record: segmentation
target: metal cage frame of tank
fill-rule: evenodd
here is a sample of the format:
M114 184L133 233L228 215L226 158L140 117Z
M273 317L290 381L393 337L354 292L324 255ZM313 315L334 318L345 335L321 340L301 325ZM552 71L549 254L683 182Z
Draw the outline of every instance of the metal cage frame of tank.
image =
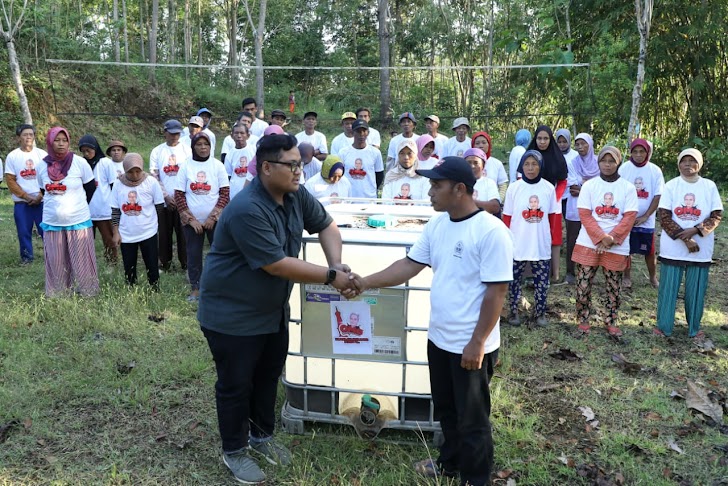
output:
M305 422L345 425L352 425L363 438L372 439L378 435L379 431L367 434L367 428L358 427L351 417L339 413L339 393L346 393L358 395L368 394L389 397L398 401L398 418L383 421L380 430L387 429L434 433L433 442L437 445L443 440L439 422L434 419L434 406L431 394L407 392L407 366L420 366L427 367L427 361L408 360L407 340L412 332L428 332L428 327L409 326L409 300L411 291L430 292L430 287L414 286L408 282L390 289L402 290L404 294L404 321L402 349L402 358L398 360L377 360L366 357L358 358L347 357L341 358L306 353L303 347L303 330L299 329L301 336L299 352L288 350L288 356L301 358L303 362L303 383L289 382L286 369L282 377L286 398L281 413L283 427L290 434L305 434ZM402 366L401 388L398 392L336 387L336 373L337 361L372 363L371 362ZM331 386L325 386L309 383L309 359L331 360ZM346 230L342 230L343 245L350 245L403 248L406 252L415 240L376 242L366 241L346 234ZM319 244L316 236L304 235L302 254L304 261L308 261L308 244ZM374 214L377 210L357 208L339 210L333 214L352 214L361 215ZM397 217L422 217L422 211L415 208L409 211L398 208ZM302 284L300 288L301 302L301 319L291 319L292 325L302 326L305 288ZM311 406L312 396L321 403L323 396L327 399L327 410L323 411L321 406ZM408 418L408 407L419 409L414 413L419 419ZM291 400L292 396L298 394L297 399ZM425 408L425 418L420 419ZM377 205L380 211L386 208ZM355 202L363 201L351 199Z

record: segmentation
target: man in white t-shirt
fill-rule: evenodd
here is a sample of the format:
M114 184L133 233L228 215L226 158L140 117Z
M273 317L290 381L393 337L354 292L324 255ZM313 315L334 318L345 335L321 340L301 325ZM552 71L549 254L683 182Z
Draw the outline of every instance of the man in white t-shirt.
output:
M251 134L259 138L263 136L264 129L268 127L268 123L258 118L258 109L256 99L249 97L243 100L241 104L242 111L251 113L254 117L250 129Z
M299 132L295 136L299 144L306 142L314 147L314 157L320 161L324 161L328 154L326 135L320 132L315 130L317 123L317 113L313 111L309 111L304 114L303 122L304 126L304 131Z
M438 132L440 124L440 118L436 115L429 115L424 118L425 125L427 132L435 140L435 148L433 155L440 157L444 157L445 144L448 142L449 138L446 136Z
M17 127L18 147L6 156L4 173L7 185L14 203L14 219L16 224L21 260L21 264L26 265L32 263L34 256L32 240L32 233L34 225L41 238L44 232L40 226L42 221L43 207L43 194L38 183L37 172L41 165L46 163L42 159L48 155L44 150L34 147L36 130L33 125L23 124Z
M432 266L433 274L430 294L431 313L428 336L428 360L435 419L440 421L444 439L438 460L426 459L414 465L418 472L430 476L435 472L444 476L460 475L461 484L480 486L489 485L493 462L493 447L489 415L491 407L489 385L500 346L499 316L512 278L513 245L509 230L501 221L476 206L472 196L475 178L468 163L461 157L446 157L441 164L430 170L417 170L418 174L431 179L429 195L435 211L447 213L438 215L428 222L419 239L405 257L381 272L362 278L355 274L350 275L359 292L372 288L392 287L410 280L428 266Z
M341 118L341 124L344 131L332 140L330 154L341 157L344 150L350 148L354 141L353 124L357 119L356 115L352 112L345 112Z
M174 193L177 183L177 179L191 155L191 148L179 140L183 129L182 124L176 120L167 120L164 125L164 136L165 142L152 149L149 162L150 172L160 183L165 203L165 209L159 215L159 253L160 267L166 271L170 270L173 257L173 235L176 235L177 255L180 266L183 270L187 268L187 261L186 244L179 215L174 198Z
M378 149L367 143L369 127L364 120L356 120L352 126L352 130L354 142L349 148L342 151L340 157L345 166L344 175L351 183L351 197L377 198L377 188L381 186L384 179L384 168L381 153Z
M413 133L417 123L415 116L410 112L405 112L399 116L398 122L402 132L391 139L387 151L386 170L390 170L396 162L398 157L397 150L401 142L405 139L411 139L416 142L420 135Z
M462 157L465 151L471 148L471 139L468 135L470 131L470 127L468 119L464 117L459 117L454 120L452 129L455 133L455 136L449 139L446 145L444 156L455 156Z
M373 127L369 126L369 137L368 135L367 143L379 149L381 144L381 137L380 132ZM371 109L364 107L362 107L357 109L355 113L358 119L365 121L369 125L371 118Z
M252 125L255 119L254 115L249 112L241 112L234 125L241 124L246 125L248 136L246 143L255 147L259 138L251 134L252 129ZM233 139L232 135L227 135L223 141L223 144L221 150L221 156L220 161L224 163L225 161L225 157L233 151L236 147L236 143Z
M183 130L182 141L188 145L190 145L192 137L201 131L205 132L209 137L211 145L211 154L214 156L216 144L216 136L210 128L210 125L213 115L211 111L204 107L199 109L195 116L191 117L188 126Z

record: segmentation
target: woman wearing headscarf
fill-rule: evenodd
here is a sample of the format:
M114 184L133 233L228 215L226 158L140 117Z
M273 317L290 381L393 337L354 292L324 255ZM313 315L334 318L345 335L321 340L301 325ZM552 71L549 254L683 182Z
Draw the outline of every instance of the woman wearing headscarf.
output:
M555 139L560 150L564 156L567 164L579 155L571 146L571 134L569 130L563 128L556 131L555 135Z
M349 197L351 190L351 184L347 178L343 177L345 167L339 156L328 155L322 164L321 172L306 180L304 187L317 199L325 206L334 202L326 198L345 197Z
M635 186L639 205L637 218L630 234L630 254L637 254L644 255L651 285L656 288L659 284L656 276L657 260L654 243L655 235L655 216L664 186L664 179L661 169L656 165L650 162L652 148L647 140L637 138L630 144L630 162L622 165L619 170L619 174ZM631 264L625 271L623 282L624 288L632 288L630 270Z
M719 193L714 182L699 175L703 162L703 156L698 150L691 148L682 151L678 157L679 176L666 183L659 203L658 216L662 229L660 240L660 259L661 266L657 310L657 326L653 332L660 336L670 336L673 330L677 297L682 280L685 274L684 304L690 337L700 340L704 339L704 332L700 330L709 273L714 247L714 231L721 222L723 207Z
M191 139L192 157L185 165L179 175L175 192L175 200L180 216L187 246L187 267L191 291L187 301L194 302L199 301L199 282L202 270L202 257L205 235L212 245L215 226L220 214L228 203L230 191L228 178L223 164L213 157L209 136L204 132L200 132Z
M476 180L473 193L473 198L476 204L479 208L499 217L501 210L501 200L497 185L494 180L488 177L485 169L487 156L480 148L470 148L462 155L470 165Z
M543 173L542 177L555 186L557 200L561 200L566 189L567 185L568 170L566 161L554 138L552 130L548 126L542 125L536 129L534 138L528 146L528 150L537 150L541 153L544 162ZM557 282L560 278L560 246L552 245L551 274L552 281Z
M74 290L82 296L92 296L98 294L99 286L91 217L88 204L91 200L96 189L92 169L86 161L70 151L70 134L64 127L55 127L50 129L46 137L47 154L38 172L38 179L44 192L43 221L41 225L44 233L45 274L46 278L45 293L50 297L66 294Z
M516 181L518 177L517 168L523 155L525 152L531 140L531 134L529 130L525 129L520 129L516 132L515 139L515 145L511 150L509 157L509 168L510 184Z
M540 176L543 165L543 160L539 151L526 151L518 165L518 171L523 177L509 186L506 195L503 211L503 221L512 231L514 246L513 279L509 285L510 295L510 311L509 324L517 326L522 323L518 313L518 307L522 300L521 285L521 278L528 263L534 277L535 310L534 315L536 325L545 326L549 323L546 317L546 304L549 282L551 251L552 244L561 243L562 236L560 231L561 205L556 199L554 186Z
M397 149L397 159L395 165L386 173L382 190L382 199L413 200L421 200L428 199L427 193L429 192L429 180L417 174L418 166L416 142L412 138L401 140Z
M484 170L487 176L496 182L499 191L500 201L504 200L508 182L508 176L506 173L502 162L496 158L491 156L492 152L492 140L490 135L484 131L479 131L472 136L471 147L480 149L486 154L487 158Z
M577 205L581 187L587 180L599 176L599 168L596 155L594 151L594 145L592 137L586 133L580 133L574 138L578 156L568 163L568 172L567 183L570 196L567 200L565 214L567 239L566 244L567 251L566 274L565 281L572 286L575 282L575 276L574 263L572 259L573 250L581 227Z
M638 204L634 186L619 175L618 168L622 160L621 152L615 146L605 146L598 155L598 163L600 175L585 182L581 189L577 205L582 226L577 239L572 258L576 264L576 306L579 331L585 334L590 331L591 297L593 280L599 268L603 269L607 287L598 292L605 297L607 313L605 320L608 332L612 336L621 336L622 332L618 326L618 311L620 304L622 273L629 263L629 234L636 217Z
M435 148L435 139L428 134L420 136L416 142L417 148L418 168L424 170L429 170L439 163L438 157L434 154Z
M96 189L89 205L95 238L97 228L101 236L104 246L104 254L106 262L110 264L115 264L118 258L117 253L117 247L113 241L113 232L111 220L111 193L114 182L118 179L114 164L106 157L97 140L93 135L85 134L79 141L79 150L93 172L96 185Z

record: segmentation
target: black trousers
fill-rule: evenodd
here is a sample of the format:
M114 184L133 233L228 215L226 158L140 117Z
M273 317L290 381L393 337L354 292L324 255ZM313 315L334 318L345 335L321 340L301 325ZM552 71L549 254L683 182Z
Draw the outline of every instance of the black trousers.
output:
M489 416L491 407L489 384L498 355L498 350L485 355L481 370L466 370L460 366L462 355L444 351L428 340L428 359L435 418L439 420L444 437L437 463L447 473L455 473L459 471L462 485L479 486L489 485L494 458L494 450Z
M173 235L176 234L177 250L177 254L179 262L182 268L185 269L187 265L186 242L182 230L179 214L175 208L166 207L161 212L159 220L159 259L163 268L169 269L173 258Z
M206 234L208 241L212 246L215 226L210 230L203 230L202 234L198 235L190 225L183 225L184 238L186 242L187 262L186 261L189 280L192 290L199 290L199 282L201 277L203 262L203 249Z
M138 250L141 250L142 258L146 267L147 278L150 285L154 288L158 288L159 276L158 247L158 235L152 237L137 243L121 243L120 247L126 280L130 285L134 285L137 280L137 272Z
M572 255L581 227L580 221L574 221L566 220L567 251L566 257L567 261L566 263L567 273L575 276L575 264L572 260Z
M247 446L249 435L259 438L269 437L273 434L275 425L277 387L287 356L289 336L287 327L282 323L278 333L250 336L237 336L222 334L208 329L202 328L216 365L217 375L215 391L219 430L222 441L223 451L229 453L239 451Z

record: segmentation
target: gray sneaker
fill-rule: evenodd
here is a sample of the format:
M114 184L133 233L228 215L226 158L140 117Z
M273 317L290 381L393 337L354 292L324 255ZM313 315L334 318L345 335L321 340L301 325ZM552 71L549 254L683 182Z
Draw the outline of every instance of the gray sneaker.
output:
M549 323L548 318L544 315L540 316L536 319L536 325L540 327L547 327Z
M266 477L264 472L260 468L254 459L250 457L248 449L232 454L223 453L223 461L233 474L235 480L241 483L254 485L259 484L264 481Z
M283 446L271 439L264 441L255 443L251 441L250 446L251 451L263 457L268 462L273 465L289 466L291 462L291 452Z

